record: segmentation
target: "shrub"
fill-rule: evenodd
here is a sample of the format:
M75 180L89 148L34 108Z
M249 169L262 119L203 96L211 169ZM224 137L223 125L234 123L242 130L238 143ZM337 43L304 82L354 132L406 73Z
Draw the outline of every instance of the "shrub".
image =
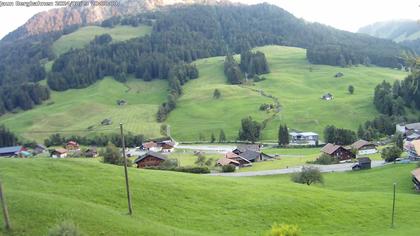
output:
M231 172L235 172L236 168L234 165L224 165L226 166L222 166L222 172L226 172L224 173Z
M290 225L284 224L278 225L280 224L274 224L271 229L266 234L266 236L297 236L301 235L301 231L297 225Z
M179 166L179 162L178 159L166 159L166 160L162 162L159 166L161 169L168 169L175 168Z
M390 146L392 147L387 147L382 150L381 156L386 162L390 162L394 161L401 156L402 152L402 150L395 146Z
M48 233L48 236L80 236L84 235L79 229L76 225L71 222L69 222L65 221L61 223L50 229Z
M210 173L210 169L208 167L204 166L205 167L180 167L174 168L174 171L181 172L193 173L198 174L205 174Z
M110 142L105 149L102 154L103 158L103 162L105 163L117 165L124 165L124 158L121 154L119 149L113 144ZM132 162L129 160L127 160L127 166L132 166Z
M335 158L331 156L326 154L322 154L322 155L315 160L316 161L310 162L314 164L326 165L335 164L339 163L338 159Z
M319 169L315 167L303 167L301 172L296 173L293 175L292 176L292 181L298 183L310 185L313 183L323 183L323 177Z

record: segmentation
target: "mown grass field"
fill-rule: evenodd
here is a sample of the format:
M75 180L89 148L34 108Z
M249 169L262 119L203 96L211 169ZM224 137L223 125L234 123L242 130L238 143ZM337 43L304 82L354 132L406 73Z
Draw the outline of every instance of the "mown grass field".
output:
M236 178L217 177L147 170L129 169L134 211L133 217L127 215L123 168L100 163L93 159L67 159L63 160L39 159L4 159L0 160L0 178L4 184L13 230L6 233L0 216L0 235L45 235L51 227L65 220L74 222L86 235L262 235L275 222L299 225L305 235L419 235L418 219L420 215L418 207L419 195L413 192L410 176L410 172L416 165L391 165L373 170L348 173L325 174L325 185L308 186L292 183L288 175L278 176ZM397 182L396 221L395 228L391 229L392 185Z
M118 132L119 123L124 123L126 130L135 133L141 133L151 137L159 137L160 126L155 117L159 104L165 101L167 94L167 82L160 80L149 82L145 82L141 80L131 79L125 84L120 83L110 78L106 78L85 89L76 89L63 92L52 92L52 97L51 99L35 109L15 114L8 114L0 118L0 123L4 124L19 135L29 139L34 139L40 141L57 131L62 132L63 136L72 134L87 135L95 133ZM101 126L101 121L109 117L114 123L109 126ZM123 106L117 106L117 100L122 99L127 100L127 105ZM88 133L88 127L93 127Z
M55 55L60 55L72 49L82 48L95 38L95 36L106 34L110 34L113 39L113 42L124 41L133 38L145 36L151 32L151 27L143 25L137 27L127 26L122 26L120 25L113 28L106 28L98 26L89 26L83 27L72 33L61 37L53 44L53 51L57 54Z
M358 125L374 118L378 113L373 104L373 94L375 86L384 80L391 82L398 79L403 79L408 73L386 68L360 66L349 68L345 68L321 65L310 65L306 59L306 50L299 48L272 46L268 46L255 49L265 53L272 73L263 76L268 79L256 84L250 88L263 90L267 93L279 98L282 108L277 118L270 122L262 134L262 140L276 140L280 123L287 124L289 129L318 132L321 136L326 125L334 124L338 127L356 130ZM196 140L200 132L209 134L223 128L230 139L236 139L241 119L250 115L256 120L262 121L273 114L259 111L259 105L263 103L272 103L272 100L262 97L258 93L245 90L236 86L226 85L226 80L223 74L223 57L198 60L196 63L200 71L200 78L185 85L185 94L179 101L178 107L170 116L167 122L171 124L174 136L181 140ZM226 97L219 101L212 99L212 93L215 88L219 88ZM320 97L327 92L334 94L334 100L330 101L321 100ZM355 92L352 96L348 91L348 85L354 85ZM344 78L333 78L338 71L344 73ZM238 91L238 95L232 97L230 91Z

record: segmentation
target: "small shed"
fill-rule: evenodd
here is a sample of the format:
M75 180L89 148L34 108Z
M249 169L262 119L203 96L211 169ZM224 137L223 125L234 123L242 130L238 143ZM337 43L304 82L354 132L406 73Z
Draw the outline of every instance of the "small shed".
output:
M53 158L63 158L67 157L68 153L68 151L66 149L62 148L56 148L51 151L50 156Z
M336 78L340 78L344 76L345 75L341 72L339 72L335 74L334 77Z
M367 157L360 157L362 158L358 158L358 163L353 166L352 169L355 170L371 169L371 159Z
M333 99L334 98L332 94L331 93L328 93L324 94L322 97L321 95L321 99L326 100L328 101Z
M133 162L137 164L137 168L151 167L155 166L159 166L162 162L166 160L166 158L164 155L154 152L150 151L145 154L141 156L140 156Z

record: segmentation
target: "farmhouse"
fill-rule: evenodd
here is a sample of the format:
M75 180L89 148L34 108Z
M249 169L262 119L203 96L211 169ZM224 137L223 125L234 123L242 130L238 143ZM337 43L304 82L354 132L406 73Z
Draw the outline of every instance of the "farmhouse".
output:
M329 143L328 144L324 146L320 151L328 155L336 158L341 161L344 160L348 160L354 158L355 158L355 156L350 150L345 148L342 146Z
M143 142L141 149L144 150L155 152L160 152L162 149L162 147L158 146L158 144L156 142L152 141L144 143Z
M416 160L420 159L420 140L415 140L406 144L404 148L408 154L410 160Z
M260 152L258 152L251 150L246 150L246 151L238 155L240 156L240 157L249 161L250 162L255 162L264 161L266 160L273 159L273 157L264 153Z
M155 166L159 166L162 162L166 160L166 158L164 155L154 152L150 151L145 154L137 158L137 159L133 162L137 164L137 168L151 167Z
M237 167L241 166L239 165L241 164L237 161L232 159L226 158L222 158L218 160L216 164L219 166L233 165Z
M227 152L224 157L221 159L220 160L224 159L228 159L233 160L239 164L237 165L241 167L244 166L248 166L252 165L250 161L244 158L239 155L232 152ZM226 162L225 160L224 162ZM223 164L223 161L222 162Z
M352 169L352 170L356 170L371 169L371 159L367 157L362 157L357 159L358 161L358 163L353 166Z
M233 150L233 153L238 154L238 155L245 152L245 151L249 150L259 152L261 147L261 145L255 144L241 144L243 145L238 145L236 149Z
M96 147L91 147L85 150L87 151L84 152L84 156L87 157L98 157L98 155L99 155Z
M411 172L412 176L412 181L416 190L419 191L420 191L420 168L418 168L416 169Z
M24 147L20 146L14 146L12 147L6 147L0 148L0 157L12 157L20 155L23 151L27 151L26 150Z
M373 154L377 153L377 150L376 145L370 142L363 140L359 140L357 141L351 145L351 148L357 150L357 155L366 155Z
M66 148L67 150L71 151L75 151L80 150L80 147L78 143L74 141L69 141L68 143L67 141Z
M63 158L67 157L68 153L68 151L66 149L62 148L58 148L53 150L52 150L50 154L51 157L54 158Z
M322 97L321 95L321 99L326 100L328 101L333 99L334 98L332 94L331 93L328 93L324 94Z
M170 140L169 141L165 141L161 142L158 143L158 147L161 147L161 151L163 152L170 153L168 152L173 152L173 151L175 147L175 143Z
M319 140L319 136L317 133L311 132L290 132L290 140L291 144L298 145L317 145Z

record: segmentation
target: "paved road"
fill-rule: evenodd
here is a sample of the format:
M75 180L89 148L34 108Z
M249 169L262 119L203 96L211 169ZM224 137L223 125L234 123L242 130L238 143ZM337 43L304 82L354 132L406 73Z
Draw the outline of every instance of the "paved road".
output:
M294 167L283 169L270 170L258 171L246 172L224 173L215 173L209 174L207 175L214 176L237 177L241 177L262 176L273 175L288 174L301 171L302 166L297 166L299 167ZM319 168L321 172L325 173L330 172L341 172L350 171L352 166L355 164L353 163L345 163L345 164L323 165L305 165L308 166L313 166ZM372 161L371 166L372 164L372 168L380 167L386 164L382 161Z
M225 153L233 150L237 147L236 146L222 145L204 145L206 144L198 145L183 145L181 144L176 146L176 149L183 149L197 151L202 151L212 153Z

